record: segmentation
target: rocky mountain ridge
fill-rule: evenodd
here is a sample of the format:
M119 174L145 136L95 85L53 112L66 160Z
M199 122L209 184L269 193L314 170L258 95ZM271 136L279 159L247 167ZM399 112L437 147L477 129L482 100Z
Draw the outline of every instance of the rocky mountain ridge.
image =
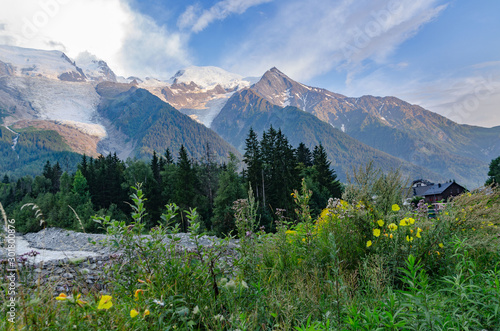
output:
M486 175L488 162L500 153L500 128L482 128L457 124L444 117L394 97L377 97L371 96L349 97L320 88L308 86L293 80L276 68L269 69L260 79L244 78L215 67L191 67L178 71L169 81L162 81L154 78L118 77L105 62L89 54L80 55L74 62L61 52L26 49L9 46L0 46L0 114L6 126L21 121L42 129L51 128L60 133L66 140L75 142L75 132L58 126L72 127L91 139L76 139L80 144L90 144L85 148L71 148L76 151L96 155L103 152L121 151L123 156L132 156L132 150L137 150L139 142L131 140L98 112L107 97L114 98L121 93L125 95L134 88L145 90L208 128L212 126L223 109L227 113L223 117L228 118L227 109L237 107L230 101L234 95L248 89L260 98L257 102L265 108L273 110L291 107L310 113L323 122L361 142L404 161L457 180L466 180L468 186L479 186ZM247 126L243 118L236 118L222 131L220 121L214 129L225 137L232 129L231 125ZM239 109L233 109L238 114L264 110L253 104L245 104L244 97L238 104ZM253 96L249 102L256 102Z

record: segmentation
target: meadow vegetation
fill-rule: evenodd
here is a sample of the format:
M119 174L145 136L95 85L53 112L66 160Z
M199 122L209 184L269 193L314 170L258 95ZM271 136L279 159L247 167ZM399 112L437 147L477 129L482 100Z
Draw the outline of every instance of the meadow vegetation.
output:
M121 258L109 271L105 292L86 292L83 285L72 293L55 293L51 285L37 286L25 282L19 289L18 318L14 326L7 320L5 303L1 308L0 329L59 330L403 330L500 330L500 258L498 249L500 238L500 190L488 186L455 198L433 218L428 217L427 206L422 202L415 206L403 204L406 184L399 172L384 174L368 165L354 171L341 199L330 199L319 215L312 215L309 205L314 196L303 179L301 188L288 193L295 203L293 214L275 208L274 232L262 231L259 215L259 202L251 188L246 199L239 199L232 204L236 230L231 233L239 239L239 247L235 250L229 248L230 235L208 248L198 244L204 232L197 209L183 210L191 238L197 243L197 249L184 252L170 234L180 231L179 223L180 208L169 203L158 218L157 226L149 229L145 223L147 197L140 186L135 187L131 196L131 221L115 220L108 215L94 219L108 234L107 244L122 248ZM2 280L2 302L6 303L5 281ZM173 239L166 245L161 241L168 236ZM20 274L30 272L30 268L18 270Z

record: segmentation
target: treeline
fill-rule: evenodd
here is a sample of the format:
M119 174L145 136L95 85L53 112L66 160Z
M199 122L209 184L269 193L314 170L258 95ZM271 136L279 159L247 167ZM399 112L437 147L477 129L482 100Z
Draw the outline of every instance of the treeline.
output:
M129 159L125 162L119 159L116 154L94 158L83 156L75 173L63 172L59 163L46 162L42 173L34 178L28 175L13 181L5 174L0 187L0 201L6 209L9 216L15 218L18 231L26 232L38 230L45 225L95 232L101 232L100 224L93 221L92 215L108 216L112 219L127 219L130 214L129 196L132 188L140 182L147 198L146 205L148 213L146 220L148 228L157 225L167 203L176 203L181 210L196 208L206 229L218 235L230 233L235 229L233 204L236 200L246 198L250 189L259 205L260 223L269 231L273 231L277 210L286 217L294 215L294 204L291 192L300 187L302 177L313 192L311 207L314 213L319 213L330 197L340 197L342 187L330 165L322 145L317 146L311 151L303 143L294 149L281 131L271 127L259 140L255 132L250 130L246 143L243 166L232 153L226 163L220 164L216 162L208 144L205 149L207 153L199 160L189 158L187 149L182 145L175 155L168 149L162 154L154 153L150 160ZM182 230L186 230L187 220L181 212L179 223ZM36 215L29 203L37 204L43 214Z

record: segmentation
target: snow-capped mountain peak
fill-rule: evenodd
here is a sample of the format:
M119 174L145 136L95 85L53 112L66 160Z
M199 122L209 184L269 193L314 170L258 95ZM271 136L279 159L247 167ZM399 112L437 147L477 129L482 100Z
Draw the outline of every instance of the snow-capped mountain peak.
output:
M225 89L243 88L250 86L250 82L246 80L240 75L228 72L221 68L209 66L203 67L192 66L178 71L170 80L171 83L183 83L188 84L192 82L199 86L200 88L205 89L213 88L218 85Z
M81 53L76 57L75 61L77 66L82 69L88 79L95 81L110 81L117 82L117 78L115 74L109 67L106 62L98 58L94 55L86 51Z
M37 77L41 76L52 79L56 79L68 81L85 81L86 78L82 71L61 51L50 51L30 49L4 45L0 45L0 61L13 67L14 76L25 77Z

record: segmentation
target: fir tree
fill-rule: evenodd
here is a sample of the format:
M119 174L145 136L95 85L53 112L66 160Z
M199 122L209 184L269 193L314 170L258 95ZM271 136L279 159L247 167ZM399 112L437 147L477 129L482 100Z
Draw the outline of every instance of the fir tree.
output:
M257 199L262 201L263 194L262 193L262 181L263 177L262 158L261 150L257 135L254 130L250 128L248 136L245 141L245 151L243 160L247 166L246 173L246 181L249 182L252 188L256 195Z
M341 184L337 179L335 172L331 168L331 163L328 159L327 154L323 146L321 144L314 147L313 154L313 160L314 168L316 172L314 180L320 185L326 188L328 193L332 197L340 197L342 192Z
M244 197L245 195L244 188L236 171L237 169L237 158L232 154L230 154L229 162L220 177L219 185L214 202L214 214L212 222L214 230L219 234L217 235L228 234L235 230L234 210L232 208L233 202Z
M175 187L175 201L181 208L183 210L193 207L193 202L195 194L195 189L196 179L194 170L191 162L188 157L187 152L183 144L179 151L179 156L177 164L176 180ZM184 221L182 225L184 232L187 228L187 225Z
M312 160L312 155L310 150L306 147L304 143L301 142L297 148L296 153L297 162L300 164L301 162L305 167L309 167L313 165Z

